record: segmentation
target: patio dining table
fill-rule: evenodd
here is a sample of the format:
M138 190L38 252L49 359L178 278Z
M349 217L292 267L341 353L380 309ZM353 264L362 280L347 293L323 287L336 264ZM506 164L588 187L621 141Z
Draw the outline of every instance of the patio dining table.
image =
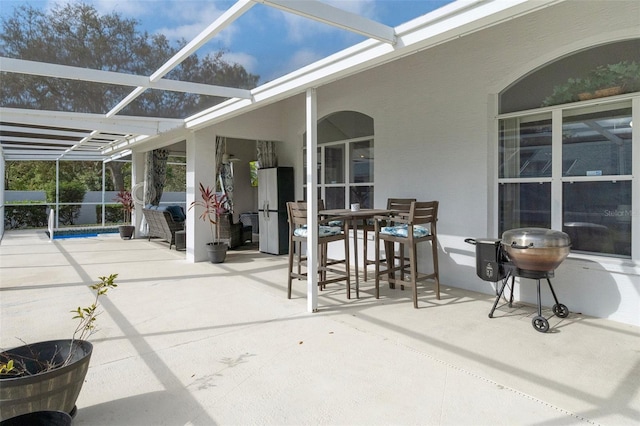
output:
M363 221L363 222L378 215L386 215L394 212L393 210L383 209L362 209L358 210L344 209L325 209L318 212L319 216L334 216L339 217L349 222L349 226L353 231L354 258L356 291L356 298L359 298L359 281L358 258L358 247L357 238L358 222ZM363 244L367 244L366 240ZM366 266L366 258L365 260L365 268Z

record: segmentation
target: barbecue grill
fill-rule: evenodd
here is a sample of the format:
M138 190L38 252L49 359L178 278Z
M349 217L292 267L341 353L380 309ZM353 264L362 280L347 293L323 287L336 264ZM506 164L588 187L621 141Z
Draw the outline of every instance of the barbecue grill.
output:
M503 232L502 239L478 239L468 238L464 241L476 246L476 273L483 280L497 283L501 281L501 285L496 287L496 299L489 314L489 318L493 318L494 311L503 295L510 278L511 280L511 293L509 299L509 308L513 303L513 290L516 277L531 279L535 280L537 284L537 314L532 320L532 327L539 332L547 332L549 328L549 321L542 314L540 283L542 279L546 280L553 296L555 303L552 308L552 312L558 317L565 318L570 314L567 307L559 302L550 280L554 275L554 271L568 255L570 250L570 239L566 233L543 228L519 228Z

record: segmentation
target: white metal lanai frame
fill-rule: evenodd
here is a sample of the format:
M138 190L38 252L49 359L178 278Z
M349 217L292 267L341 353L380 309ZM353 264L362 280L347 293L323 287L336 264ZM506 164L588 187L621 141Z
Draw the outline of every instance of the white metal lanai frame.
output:
M186 120L178 119L120 116L119 112L148 89L156 89L190 93L242 100L252 100L252 94L249 90L165 79L163 77L246 12L255 4L259 3L342 28L368 37L392 43L396 40L393 28L314 0L305 1L275 0L241 0L237 2L149 77L8 58L0 58L0 71L7 72L135 87L132 91L106 114L93 114L4 108L0 109L0 131L4 135L0 139L1 148L5 160L56 160L60 159L109 160L129 154L132 145L173 129L183 127Z

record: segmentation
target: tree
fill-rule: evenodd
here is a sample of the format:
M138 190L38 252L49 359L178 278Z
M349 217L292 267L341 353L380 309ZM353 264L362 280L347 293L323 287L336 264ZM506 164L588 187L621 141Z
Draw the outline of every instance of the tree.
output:
M93 69L149 76L187 43L183 39L173 45L165 36L140 31L138 20L125 18L115 12L101 16L93 5L78 3L56 5L46 12L27 5L16 7L12 16L2 20L2 30L0 34L0 56L60 64ZM0 105L6 107L69 111L105 114L132 90L128 87L9 73L3 73L0 85ZM257 85L259 76L248 73L242 66L223 61L223 51L201 57L193 54L165 77L171 79L249 89ZM123 110L121 114L164 117L184 117L220 102L222 98L185 93L148 90ZM109 162L107 166L116 190L125 189L121 162Z

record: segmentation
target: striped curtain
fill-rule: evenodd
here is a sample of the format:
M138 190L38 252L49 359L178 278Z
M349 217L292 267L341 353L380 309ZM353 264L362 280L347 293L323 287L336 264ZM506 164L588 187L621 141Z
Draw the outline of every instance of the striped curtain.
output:
M275 149L275 145L274 141L257 140L257 151L258 167L260 168L277 167L277 155Z
M227 202L230 212L233 213L233 202L234 182L232 165L231 163L225 164L222 163L222 159L223 155L226 150L226 138L218 136L216 138L216 169L217 171L216 176L217 186L220 192L226 193L227 198Z
M145 172L145 182L144 195L145 204L159 205L163 193L163 189L166 181L166 166L169 153L168 149L157 149L146 153Z

